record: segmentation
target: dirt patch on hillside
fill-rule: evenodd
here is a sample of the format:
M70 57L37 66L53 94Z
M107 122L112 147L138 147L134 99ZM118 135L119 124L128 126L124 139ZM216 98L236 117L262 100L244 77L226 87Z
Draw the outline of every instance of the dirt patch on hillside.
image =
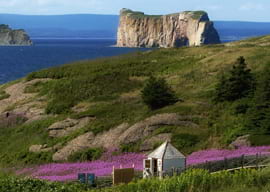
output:
M0 100L0 114L7 113L7 112L18 113L22 114L30 120L28 121L35 120L36 120L42 117L41 116L45 115L44 106L45 101L46 103L46 98L42 97L38 98L40 99L35 98L37 94L35 93L25 93L25 88L34 84L38 82L45 82L51 80L49 79L34 79L36 80L28 81L22 81L18 83L12 85L8 87L4 90L10 96L6 99Z

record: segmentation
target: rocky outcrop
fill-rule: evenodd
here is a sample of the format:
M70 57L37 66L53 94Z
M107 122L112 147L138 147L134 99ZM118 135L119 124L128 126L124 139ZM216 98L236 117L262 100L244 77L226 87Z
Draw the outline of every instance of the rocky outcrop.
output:
M19 30L13 30L7 25L2 25L4 24L0 25L0 45L8 46L9 45L24 45L22 46L28 45L32 45L32 40L31 42L30 38L25 31L21 29Z
M7 113L0 114L0 123L1 127L11 127L22 124L28 120L26 116L22 113L6 112Z
M60 145L56 145L52 147L48 147L45 143L45 145L33 145L29 147L29 152L35 153L50 152L58 150L61 146Z
M210 21L207 13L202 11L189 12L189 11L173 14L161 16L157 16L147 15L141 12L134 12L128 9L122 9L120 13L120 22L118 32L117 47L163 47L167 48L170 47L193 46L199 46L205 44L215 44L220 43L220 39L218 33L214 27L213 22Z
M123 133L119 138L119 139L123 144L134 143L135 143L141 139L149 136L157 129L163 126L171 125L172 126L181 126L198 127L198 125L192 122L189 117L181 116L175 113L167 113L165 114L161 114L155 115L144 120L139 122L132 126L124 132Z
M95 137L93 133L91 132L90 132L76 138L68 143L65 147L56 152L53 156L53 160L56 161L67 161L69 156L79 151L81 151L85 149L94 147L92 143Z
M73 132L84 127L94 118L86 117L87 118L77 119L71 119L69 118L59 122L57 122L53 124L48 128L50 138L51 137L62 137L67 136Z
M29 123L34 121L43 119L48 117L51 115L47 115L45 111L44 106L46 106L46 97L37 97L37 93L29 93L25 92L25 89L29 86L31 87L37 83L50 81L50 79L33 79L35 80L27 81L21 81L17 83L11 85L3 89L8 96L7 98L0 100L0 116L5 117L9 112L9 118L4 118L8 120L15 115L13 114L23 116L27 121L24 123ZM13 107L16 106L16 108Z
M241 136L239 137L229 145L230 148L235 149L241 148L244 147L249 147L251 146L251 142L249 141L250 135L243 135L245 136Z
M176 126L180 126L199 127L198 125L192 122L192 117L186 116L181 116L175 113L168 113L162 114L155 115L137 123L132 126L131 127L128 123L124 123L106 132L95 135L91 132L86 133L76 138L71 141L64 147L58 151L53 155L53 161L67 161L69 156L78 151L88 148L93 148L100 147L108 149L114 148L118 148L122 144L126 144L135 143L142 140L146 139L146 140L141 147L142 151L149 150L159 141L163 141L170 140L172 134L164 134L156 135L152 136L155 130L163 126L169 125ZM150 139L146 138L150 137Z

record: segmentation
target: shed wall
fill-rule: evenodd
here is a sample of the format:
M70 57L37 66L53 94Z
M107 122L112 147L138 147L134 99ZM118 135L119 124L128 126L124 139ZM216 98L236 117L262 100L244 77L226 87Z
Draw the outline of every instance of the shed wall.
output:
M186 164L185 166L186 160L183 158L178 159L180 158L176 159L164 159L163 162L163 171L168 172L166 171L171 171L173 167L174 168L181 169L185 169Z

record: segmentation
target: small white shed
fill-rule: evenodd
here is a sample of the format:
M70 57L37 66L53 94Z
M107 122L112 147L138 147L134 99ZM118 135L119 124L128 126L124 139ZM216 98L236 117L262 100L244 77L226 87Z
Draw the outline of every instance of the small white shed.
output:
M186 157L167 141L164 143L159 147L158 148L148 155L147 159L144 159L144 166L143 177L146 178L150 177L157 176L163 177L165 175L169 175L173 173L173 171L177 170L179 172L185 170L186 166Z

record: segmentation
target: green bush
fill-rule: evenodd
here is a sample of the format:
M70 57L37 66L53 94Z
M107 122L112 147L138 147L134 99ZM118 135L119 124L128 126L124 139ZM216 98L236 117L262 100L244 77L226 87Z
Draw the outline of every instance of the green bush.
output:
M234 112L232 112L236 115L241 114L246 114L249 109L252 105L252 103L251 99L243 98L245 99L241 99L237 101L234 104L233 102Z
M51 152L42 152L36 153L25 151L27 152L21 152L17 154L17 160L21 162L26 165L31 165L36 164L47 163L52 162L52 157L53 153Z
M246 128L250 131L256 134L270 134L270 69L268 66L261 75L259 79L259 80L253 101L253 106L249 109L248 113L247 118Z
M6 177L4 178L0 178L0 192L76 192L74 191L79 192L85 191L87 190L87 186L79 184L73 183L69 183L63 184L65 183L49 182L32 179L22 179L14 177Z
M4 91L5 90L0 90L0 100L2 100L10 97L11 96Z
M253 146L265 146L270 145L270 139L269 135L258 135L254 134L256 135L251 135L249 138L250 141Z
M75 162L80 162L96 160L100 158L103 152L103 149L99 148L89 148L91 149L86 149L82 151L77 152L72 155L68 158L68 161Z
M123 152L138 152L139 150L139 145L136 143L130 143L128 144L121 144L120 147L120 151Z
M147 81L145 86L143 90L142 91L142 98L145 104L148 105L149 108L153 110L157 109L176 103L178 100L174 92L169 86L165 80L166 79L159 78L161 79L154 78L156 77L151 76Z
M175 134L177 135L173 135L172 140L173 145L177 148L180 149L191 147L195 145L199 142L198 136L197 135L187 134Z

